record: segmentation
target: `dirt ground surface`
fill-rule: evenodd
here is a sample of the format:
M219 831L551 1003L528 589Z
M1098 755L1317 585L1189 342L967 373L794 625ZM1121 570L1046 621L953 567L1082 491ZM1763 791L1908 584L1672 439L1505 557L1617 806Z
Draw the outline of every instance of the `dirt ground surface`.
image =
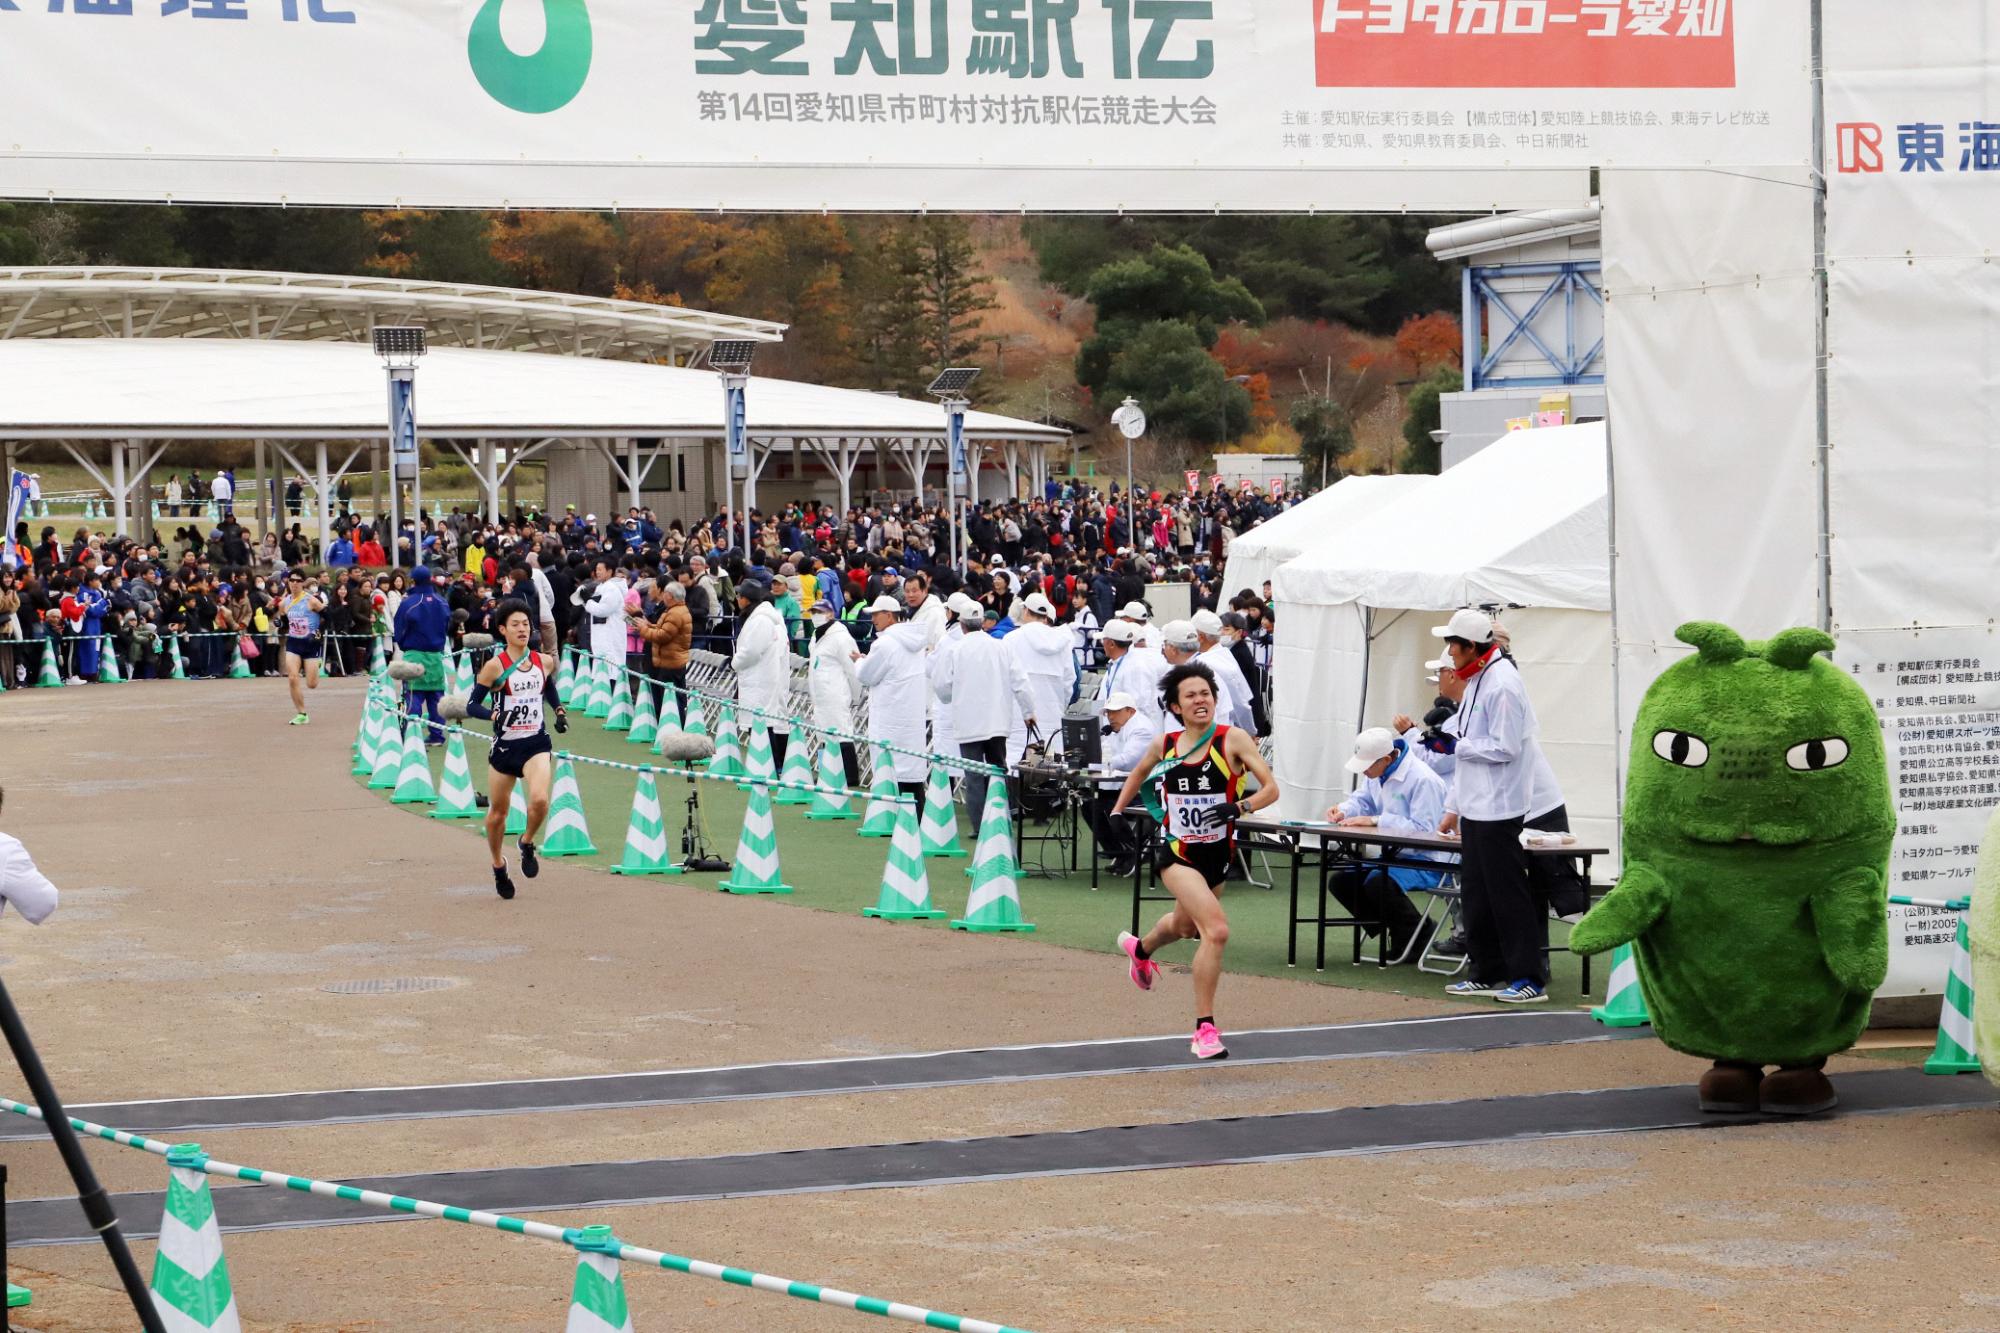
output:
M63 1094L76 1102L541 1078L1176 1033L1187 1027L1185 976L1142 996L1102 956L1025 941L915 931L721 895L692 881L629 881L552 861L511 905L493 897L478 846L463 832L398 812L346 775L360 683L323 686L311 727L291 729L281 683L160 683L10 693L0 698L0 826L26 841L65 899L48 926L0 925L5 977ZM1558 1139L1249 1165L622 1207L538 1220L611 1222L628 1242L1034 1329L1158 1330L1595 1326L2000 1329L1999 1116L1982 1111ZM1691 1082L1699 1067L1647 1040L662 1107L206 1133L204 1146L224 1159L330 1178L906 1142ZM573 1257L560 1247L427 1220L230 1234L225 1247L246 1329L450 1330L557 1328L567 1308ZM817 1331L878 1321L695 1278L627 1269L636 1327ZM16 1248L9 1276L36 1291L15 1327L71 1331L131 1328L100 1248ZM1438 1003L1275 978L1226 979L1226 1022L1235 1029L1408 1018L1441 1012ZM74 1193L46 1144L0 1145L14 1200ZM112 1190L162 1190L159 1160L101 1143L90 1156ZM449 978L445 990L337 995L330 983L415 976ZM788 878L807 886L811 859L787 857ZM1885 1065L1851 1056L1835 1072Z

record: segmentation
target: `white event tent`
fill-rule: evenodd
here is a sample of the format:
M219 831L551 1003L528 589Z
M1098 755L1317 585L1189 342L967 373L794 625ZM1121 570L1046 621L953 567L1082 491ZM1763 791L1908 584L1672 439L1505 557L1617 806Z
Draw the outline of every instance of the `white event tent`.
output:
M1385 506L1437 480L1431 475L1412 475L1348 477L1231 540L1221 586L1225 599L1245 589L1258 593L1280 566L1337 538L1344 526L1370 511Z
M1431 630L1456 608L1471 605L1499 608L1540 719L1540 741L1563 788L1573 828L1584 838L1614 846L1617 814L1606 436L1602 423L1513 433L1422 487L1358 516L1330 541L1283 565L1276 573L1275 762L1286 818L1315 818L1351 788L1343 766L1359 728L1387 724L1397 712L1420 718L1434 696L1422 664L1443 654Z

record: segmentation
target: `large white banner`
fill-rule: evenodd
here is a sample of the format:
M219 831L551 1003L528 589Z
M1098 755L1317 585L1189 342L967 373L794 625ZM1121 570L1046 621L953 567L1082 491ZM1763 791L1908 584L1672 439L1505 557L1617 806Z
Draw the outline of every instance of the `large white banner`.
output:
M2000 266L2000 0L1926 0L1920 14L1863 0L1830 0L1826 7L1832 616L1843 660L1873 692L1884 715L1900 818L1891 892L1944 900L1970 892L1979 842L2000 793L2000 645L1994 613L2000 590ZM1941 992L1951 950L1951 919L1915 909L1892 914L1892 994Z
M1579 203L1595 165L1736 167L1802 163L1808 143L1806 5L1763 0L786 0L0 0L0 195L379 205L775 209L1488 209Z

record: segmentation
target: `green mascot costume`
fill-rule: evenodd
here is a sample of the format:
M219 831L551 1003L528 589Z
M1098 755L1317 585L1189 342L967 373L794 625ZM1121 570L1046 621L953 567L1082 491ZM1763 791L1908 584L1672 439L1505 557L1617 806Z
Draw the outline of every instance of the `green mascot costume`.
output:
M1570 948L1591 955L1631 942L1655 1034L1671 1048L1715 1062L1699 1083L1705 1112L1812 1114L1838 1102L1822 1066L1860 1036L1887 969L1887 869L1895 823L1879 721L1864 690L1823 656L1834 642L1818 629L1789 629L1766 643L1750 643L1718 623L1692 623L1676 633L1699 653L1672 666L1648 689L1635 723L1624 810L1624 871L1617 886L1574 927Z
M1975 1051L1981 1058L1981 1067L1988 1079L2000 1085L2000 809L1996 809L1985 832L1966 921L1974 993L1973 1008Z

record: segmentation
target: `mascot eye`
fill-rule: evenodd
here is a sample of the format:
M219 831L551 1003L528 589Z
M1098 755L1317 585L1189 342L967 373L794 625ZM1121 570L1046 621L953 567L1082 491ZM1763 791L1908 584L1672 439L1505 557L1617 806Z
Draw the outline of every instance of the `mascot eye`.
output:
M1661 758L1678 766L1689 768L1699 768L1705 765L1709 756L1708 746L1700 738L1684 732L1663 729L1653 738L1653 750Z
M1848 758L1849 748L1848 743L1839 738L1828 738L1804 743L1790 748L1786 754L1786 762L1791 769L1799 771L1819 771L1839 766Z

